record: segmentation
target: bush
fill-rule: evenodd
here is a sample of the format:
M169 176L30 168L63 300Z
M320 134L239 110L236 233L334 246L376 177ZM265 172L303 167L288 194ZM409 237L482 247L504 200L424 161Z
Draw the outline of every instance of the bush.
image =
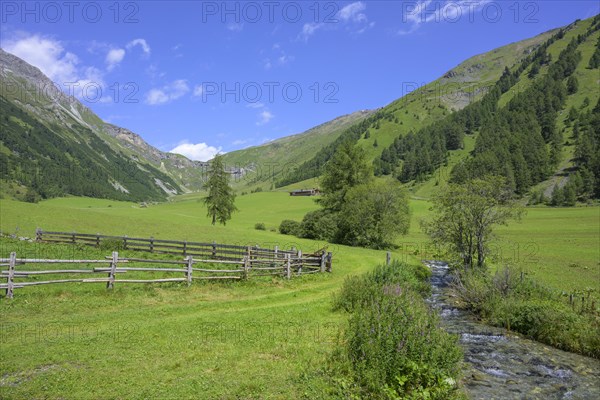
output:
M451 399L461 397L456 386L462 355L456 337L449 334L439 327L437 314L433 313L423 299L428 292L428 271L423 267L394 262L389 266L379 266L373 272L357 277L348 277L334 300L334 308L352 312L347 330L343 334L338 348L334 354L334 365L343 364L355 385L348 385L342 377L338 382L343 382L345 387L357 387L355 396L367 398L416 399Z
M460 273L459 284L455 286L456 293L465 306L492 325L499 326L518 332L533 339L561 349L594 357L600 358L600 319L596 310L592 309L577 310L569 306L560 294L537 284L532 280L526 277L521 278L519 271L509 268L504 268L492 277L483 273Z
M378 266L373 271L361 276L350 276L345 279L341 289L334 297L333 307L335 311L342 309L348 312L352 312L359 307L372 300L375 292L379 292L380 288L389 289L400 283L405 287L426 296L430 294L431 288L428 279L431 273L429 269L421 265L415 266L394 261L388 266Z
M345 196L341 211L338 215L338 229L336 241L344 244L378 249L385 248L391 245L398 234L407 234L410 222L410 218L407 195L403 188L397 183L376 181L366 184L359 185L349 189Z
M110 251L120 251L124 249L123 242L123 240L119 239L102 239L99 247L101 250Z
M300 230L300 223L296 221L292 220L283 220L280 224L279 228L279 232L282 234L291 235L295 235L299 234Z
M337 227L336 216L332 212L322 209L307 213L304 217L300 227L299 236L303 238L323 240L328 241L332 241L337 231Z
M351 317L346 335L347 348L349 359L354 368L358 381L367 393L378 393L383 388L400 398L426 398L446 400L451 397L462 356L456 338L438 327L438 316L432 312L422 298L409 290L402 290L391 293L382 293L365 306L358 309Z
M266 227L264 223L256 223L254 226L255 229L257 230L261 230L265 231L266 229Z

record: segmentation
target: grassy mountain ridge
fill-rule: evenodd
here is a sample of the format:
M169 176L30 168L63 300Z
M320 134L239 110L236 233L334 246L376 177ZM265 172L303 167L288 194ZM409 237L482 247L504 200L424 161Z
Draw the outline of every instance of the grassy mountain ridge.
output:
M66 94L39 70L17 57L0 49L0 97L2 104L1 116L0 161L2 167L0 179L2 187L0 192L9 197L32 201L42 198L70 195L77 195L139 201L150 200L163 200L166 196L200 188L203 176L202 163L194 162L182 156L163 152L149 145L138 135L128 130L106 123L74 97Z
M286 175L292 171L312 154L318 151L321 147L329 145L333 141L346 129L354 124L359 122L371 115L374 110L363 110L342 116L312 128L302 133L284 137L261 145L227 153L223 157L229 168L240 173L237 177L236 182L238 187L269 187L267 183Z
M472 57L446 73L438 79L424 86L414 82L406 82L403 91L414 90L384 107L378 109L376 113L370 116L370 124L361 127L351 126L339 135L338 143L346 138L355 141L366 150L370 159L374 160L380 157L383 150L392 144L397 137L406 135L443 118L473 102L481 98L497 81L506 67L511 66L526 57L550 37L556 31L549 31L532 38L507 45L483 54ZM319 143L321 150L311 158L305 153L306 160L294 170L285 172L285 179L275 178L276 186L281 187L319 176L323 165L335 151L336 143ZM355 122L364 125L364 120Z
M577 180L577 196L583 199L591 195L589 180L593 180L596 159L591 155L572 157L576 142L582 142L573 133L569 135L564 125L566 107L569 103L581 105L578 109L569 111L569 119L582 130L588 143L577 148L593 148L599 139L593 137L594 116L592 109L599 99L597 70L588 66L598 39L599 18L595 17L584 21L578 21L559 30L553 30L543 43L511 68L506 67L501 76L481 99L414 133L397 137L391 145L385 149L375 163L376 173L391 175L412 186L415 194L420 197L432 194L431 180L437 185L451 179L460 183L469 177L480 177L489 173L504 175L517 193L523 195L532 186L544 181L553 174L564 174L565 169L586 165ZM579 80L585 81L585 87L578 85ZM426 186L425 192L420 190L420 186ZM573 117L573 112L582 118Z

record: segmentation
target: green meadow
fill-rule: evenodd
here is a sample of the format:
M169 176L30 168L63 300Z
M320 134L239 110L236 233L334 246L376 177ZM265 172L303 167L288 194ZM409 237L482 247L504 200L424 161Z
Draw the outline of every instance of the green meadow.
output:
M107 291L103 284L64 284L16 289L14 300L0 299L0 398L90 398L155 398L170 399L193 398L252 399L327 398L323 376L327 357L347 315L331 311L331 295L341 287L345 276L366 272L385 260L385 252L329 244L329 251L333 251L333 273L291 279L264 278L232 283L195 283L190 287L178 284L145 285L117 284L113 291ZM306 252L319 249L328 244L279 234L276 229L282 219L301 219L306 212L318 208L312 198L292 197L283 192L266 192L239 196L236 203L239 210L225 227L211 225L198 195L180 196L169 202L142 207L135 203L83 198L60 198L34 204L3 200L0 206L0 228L4 234L33 237L36 227L51 230L136 236L152 236L156 238L299 248ZM600 278L598 235L600 228L600 207L529 208L523 220L499 229L494 256L496 265L507 263L519 265L544 284L567 291L599 286ZM399 239L393 257L414 263L435 256L417 222L427 214L429 202L413 198L411 202L412 222L409 234ZM1 256L6 257L10 251L17 251L19 256L39 254L64 254L65 246L50 246L9 239L1 238ZM76 254L92 258L107 256L108 251L84 247ZM267 231L254 230L254 225L260 221L266 225Z

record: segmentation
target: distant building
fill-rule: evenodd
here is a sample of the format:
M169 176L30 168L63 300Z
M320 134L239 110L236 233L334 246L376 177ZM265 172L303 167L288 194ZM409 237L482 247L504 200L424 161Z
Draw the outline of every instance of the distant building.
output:
M311 189L305 189L295 190L290 192L290 196L315 196L320 194L320 190L315 188Z

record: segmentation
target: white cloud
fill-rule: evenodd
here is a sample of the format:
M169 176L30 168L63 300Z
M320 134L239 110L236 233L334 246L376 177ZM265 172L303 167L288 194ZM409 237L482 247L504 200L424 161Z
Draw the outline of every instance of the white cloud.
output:
M49 78L70 95L85 99L96 99L93 92L99 88L104 89L103 73L97 68L88 66L82 66L78 56L66 50L61 42L52 38L35 34L31 35L26 35L16 39L2 41L1 45L7 52L11 53L38 68Z
M242 23L230 23L225 27L230 31L235 32L239 32L243 30L244 24Z
M313 22L309 23L305 23L303 26L302 32L300 33L300 37L306 41L313 35L320 29L324 26L324 23L318 23Z
M264 68L268 70L274 67L279 67L287 65L295 59L295 57L291 55L288 55L285 51L280 45L275 43L270 50L265 51L261 51L261 53L270 53L269 57L263 60L263 64Z
M347 31L357 34L363 33L368 29L372 28L375 24L374 22L370 22L365 12L367 6L365 2L361 1L356 1L345 6L336 13L335 18L340 24L336 24L321 22L315 22L305 23L298 37L306 41L318 31L324 28L330 30L336 29L339 26L344 26Z
M362 12L366 9L366 5L362 1L358 1L350 4L344 7L338 12L338 16L341 20L345 22L349 21L356 22L367 22L367 16Z
M193 92L193 96L198 97L202 95L204 91L203 86L201 85L197 85L196 87L195 85Z
M414 6L403 11L402 20L410 25L407 29L402 29L397 32L400 35L407 35L416 31L424 24L432 22L440 23L445 22L455 23L462 18L468 19L472 17L475 12L481 10L484 6L493 0L447 0L443 1L423 0L419 0Z
M174 148L169 152L183 155L193 160L203 161L207 161L213 158L217 154L221 153L221 147L210 146L205 143L199 143L195 144L189 143L182 143Z
M258 114L259 118L259 120L256 124L259 126L264 125L270 122L275 116L271 112L267 110L263 110Z
M247 107L256 109L261 108L263 108L265 106L264 103L258 102L254 103L251 103L247 104Z
M147 43L145 39L139 38L131 41L127 44L126 48L129 50L136 46L140 46L145 54L145 55L149 55L151 52L150 46Z
M38 68L47 76L54 81L58 83L66 80L71 81L77 74L77 65L79 61L76 55L69 52L65 52L61 42L48 38L42 37L37 34L14 41L6 41L1 44L4 49Z
M150 105L159 105L168 103L181 97L190 91L187 81L179 79L173 82L160 88L155 88L149 91L146 96L146 103Z
M148 93L146 97L146 102L151 105L158 105L166 103L169 101L169 97L163 90L157 89L153 89L148 92Z
M124 59L125 55L125 50L120 48L116 49L112 49L107 53L105 61L107 65L107 67L109 71L111 70L116 66Z

